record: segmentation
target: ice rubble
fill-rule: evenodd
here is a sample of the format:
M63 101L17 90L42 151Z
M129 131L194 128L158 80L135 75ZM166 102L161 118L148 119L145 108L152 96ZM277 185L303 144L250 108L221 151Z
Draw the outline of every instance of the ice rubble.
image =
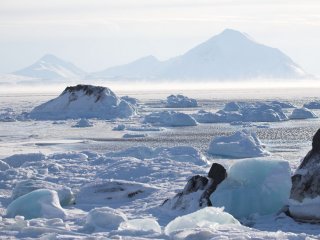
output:
M320 101L311 101L313 102L306 103L302 106L305 108L312 109L320 109Z
M67 87L60 96L36 107L30 112L30 117L39 120L55 120L73 118L98 118L103 119L126 118L135 114L135 108L128 102L117 97L109 88L89 85L79 85L71 87Z
M238 158L245 158L265 156L270 155L264 148L264 147L256 135L256 134L247 130L241 130L243 131L238 131L233 134L229 136L225 136L215 137L211 142L209 148L208 153L215 155L226 156Z
M221 208L210 207L206 207L197 211L196 212L179 217L176 218L168 224L165 228L165 234L170 235L176 231L189 229L202 228L212 229L217 225L226 224L230 224L240 226L240 222L233 217L233 216L228 213L224 212Z
M29 179L18 182L12 192L12 194L11 198L14 200L21 196L25 195L35 190L42 189L54 190L58 193L59 201L62 206L73 204L75 199L74 195L70 188L54 183L48 182L41 180L32 179Z
M317 116L313 112L308 109L304 107L302 108L298 108L294 109L292 113L289 117L291 119L304 119L313 118L317 118Z
M144 123L149 123L158 126L170 127L191 126L196 126L197 124L196 120L194 118L187 114L173 111L164 111L162 112L155 112L145 116L144 121Z
M93 123L87 119L86 118L82 118L74 125L73 126L73 127L80 128L92 127L93 125Z
M16 199L8 205L6 212L6 217L14 217L18 215L23 216L27 219L38 218L61 218L61 219L65 218L66 214L62 208L59 202L59 198L57 192L52 190L44 189L40 189L31 192Z
M224 207L226 212L231 214L238 219L245 218L258 214L259 215L273 214L280 210L283 206L287 204L289 198L291 186L291 177L289 163L283 160L246 159L235 162L229 169L227 179L222 182L211 196L210 199L213 205L217 207Z
M197 101L195 99L189 98L185 96L179 94L177 95L171 95L167 97L166 106L168 108L186 108L197 107L198 105Z
M25 154L16 154L3 159L4 163L5 162L12 167L16 168L21 166L25 163L38 161L45 160L46 156L44 154L40 153L29 153Z
M101 208L96 208L91 210L88 214L86 218L85 226L84 227L84 231L89 233L96 232L102 232L114 230L117 230L121 223L127 220L127 218L125 214L118 210L107 207L99 207Z

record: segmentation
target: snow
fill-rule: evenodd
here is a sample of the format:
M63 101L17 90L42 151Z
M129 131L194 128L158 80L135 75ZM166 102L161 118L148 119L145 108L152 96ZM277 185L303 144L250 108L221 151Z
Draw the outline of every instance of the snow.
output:
M157 126L172 127L192 126L196 126L197 124L196 120L194 118L187 114L179 112L171 111L165 111L161 112L155 112L148 115L144 117L144 123L149 123Z
M115 131L121 131L125 130L126 126L123 124L119 124L112 129Z
M73 126L73 127L82 128L88 127L92 127L93 125L93 123L87 119L83 118L82 118L74 125Z
M319 207L320 201L320 196L317 197L312 199L308 198L304 198L302 202L297 201L290 199L289 206L289 210L291 215L296 219L306 221L315 222L319 222L320 220L320 211Z
M4 171L9 169L10 167L7 163L1 160L0 161L0 171Z
M31 192L20 197L11 202L7 208L6 215L8 217L14 217L18 215L23 216L27 219L38 218L65 218L66 214L60 205L58 195L56 191L44 189L40 189Z
M208 112L204 110L199 110L197 113L191 115L197 122L202 123L216 123L223 122L222 115L218 113L214 113Z
M320 109L320 101L313 101L308 103L307 103L303 105L304 108L313 109Z
M119 230L142 231L145 232L150 232L161 233L161 227L158 222L154 219L146 218L142 218L144 219L136 219L128 220L124 222L121 223L119 227Z
M238 219L245 218L249 218L255 215L259 215L276 214L281 208L287 204L289 198L291 187L291 173L288 161L280 160L245 159L237 161L232 165L228 171L228 178L222 182L211 196L210 198L214 207L224 207L226 212L231 214Z
M60 96L36 107L30 112L30 117L39 120L61 120L71 118L97 118L104 119L127 118L135 114L135 110L133 106L125 101L118 98L109 88L89 85L78 85L73 87L67 87Z
M304 108L298 108L294 109L292 113L289 117L291 119L304 119L313 118L317 118L316 114L309 110L309 109L302 107Z
M118 210L107 207L102 207L100 208L96 208L91 210L88 214L86 218L85 226L84 227L84 231L89 233L96 232L104 232L106 231L117 230L121 223L127 220L127 218L125 214Z
M27 154L16 154L11 156L4 159L2 160L12 167L16 168L19 167L25 163L29 162L40 161L45 159L45 155L41 153L31 153Z
M215 225L228 224L236 225L240 225L240 222L231 215L225 212L220 208L211 207L207 207L196 211L196 212L179 217L176 218L168 224L165 228L165 234L170 236L173 232L181 230L200 228L214 229Z
M215 137L211 142L208 151L208 153L215 155L226 156L238 158L245 158L266 156L270 154L265 150L263 145L254 132L250 132L247 130L241 130L243 131L238 131L233 134L229 136L225 136Z
M198 105L197 101L195 99L189 98L180 94L176 95L171 95L167 97L166 106L168 108L188 108L197 107Z

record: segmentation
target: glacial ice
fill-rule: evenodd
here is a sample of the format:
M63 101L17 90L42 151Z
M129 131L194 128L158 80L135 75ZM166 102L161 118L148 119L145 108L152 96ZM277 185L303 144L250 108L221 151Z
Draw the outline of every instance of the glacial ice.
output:
M12 218L18 215L23 216L27 219L38 218L60 218L62 219L66 217L66 213L62 208L59 202L59 198L57 192L52 190L44 189L39 189L19 197L10 203L7 208L6 216Z
M93 125L93 123L87 119L86 118L82 118L74 125L72 126L78 128L92 127Z
M238 158L245 158L265 156L270 154L264 149L264 147L256 135L256 134L247 130L241 130L243 131L238 131L233 134L229 136L224 136L216 137L211 141L208 152L209 153L214 155L227 156Z
M135 114L135 108L126 101L119 99L109 88L87 85L79 85L72 87L67 87L60 96L36 107L30 112L30 117L39 120L59 120L71 118L97 118L104 119L127 118Z
M168 108L188 108L197 107L198 105L197 101L195 99L189 98L180 94L176 95L171 95L167 97L166 106Z
M294 109L292 113L289 117L291 119L304 119L313 118L317 118L316 114L311 111L308 109L304 107L302 108L298 108Z
M187 114L173 111L164 111L162 112L155 112L145 116L144 121L144 123L149 123L158 126L171 127L190 126L194 126L198 125L194 118Z
M280 160L245 159L237 161L229 168L227 179L222 182L211 196L210 199L214 207L224 207L225 211L231 214L238 219L247 218L253 215L262 215L273 214L280 210L283 206L287 204L290 195L291 183L291 173L288 161Z
M222 208L210 207L206 207L195 212L182 216L176 218L168 224L165 228L165 234L170 236L173 232L181 230L200 228L209 228L207 229L213 228L217 225L226 224L231 224L240 226L240 222L228 213L224 212Z

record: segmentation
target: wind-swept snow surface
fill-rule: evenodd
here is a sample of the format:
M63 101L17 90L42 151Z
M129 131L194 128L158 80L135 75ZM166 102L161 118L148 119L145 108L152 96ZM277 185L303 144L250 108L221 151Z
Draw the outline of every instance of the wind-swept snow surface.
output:
M33 109L30 113L30 118L41 120L58 120L72 118L97 118L104 119L127 118L135 114L135 110L133 106L124 100L119 99L109 88L87 85L78 85L73 87L67 87L60 96Z

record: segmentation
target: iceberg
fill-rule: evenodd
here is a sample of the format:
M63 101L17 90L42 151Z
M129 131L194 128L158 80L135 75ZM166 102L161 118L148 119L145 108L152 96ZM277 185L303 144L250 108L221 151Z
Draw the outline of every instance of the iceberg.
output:
M144 119L144 123L149 123L157 126L172 127L192 126L196 126L197 124L196 120L194 118L187 114L173 111L164 111L162 112L157 112L146 115Z
M231 214L238 219L244 218L248 218L253 215L261 215L274 214L287 204L290 195L291 183L291 171L288 162L283 160L246 159L237 161L231 166L228 172L228 177L220 184L216 190L210 197L213 206L218 207L224 207L225 211Z
M317 116L313 112L308 109L304 107L302 108L298 108L294 109L292 113L289 117L291 119L304 119L313 118L317 118Z
M59 202L59 198L57 192L52 190L44 189L39 189L19 197L9 204L7 208L6 215L7 217L12 218L18 215L23 216L27 219L38 218L59 218L63 219L66 217L66 213L62 208Z
M89 85L76 85L78 86L67 87L58 97L36 107L30 112L30 118L38 120L57 120L81 118L95 118L104 119L127 118L135 114L135 109L133 105L124 100L122 100L113 93L109 88Z
M188 108L197 107L198 105L197 101L195 99L189 98L185 96L179 94L177 95L171 95L167 97L166 106L168 108Z
M211 142L209 148L208 153L215 155L225 156L239 158L247 158L265 156L270 155L264 148L261 142L256 135L256 134L247 130L241 130L243 131L238 131L233 134L229 136L225 136L215 137Z

